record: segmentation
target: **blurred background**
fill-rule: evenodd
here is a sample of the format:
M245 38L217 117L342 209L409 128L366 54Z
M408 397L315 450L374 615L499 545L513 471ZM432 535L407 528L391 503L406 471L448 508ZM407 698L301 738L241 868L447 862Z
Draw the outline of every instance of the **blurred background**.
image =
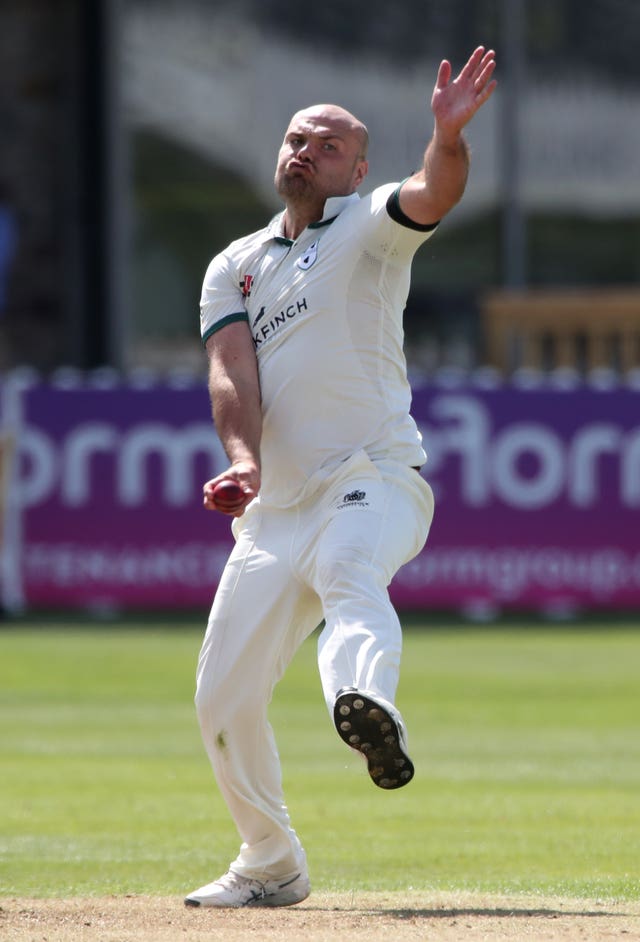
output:
M500 86L492 102L469 127L474 163L468 193L427 250L418 255L406 322L415 359L424 366L481 364L488 355L480 314L487 292L497 288L636 287L640 274L640 6L635 0L400 0L392 5L372 0L365 7L346 0L301 5L272 0L5 0L0 9L0 128L0 363L4 369L23 363L47 371L63 365L128 369L141 365L203 368L197 321L200 285L208 260L231 239L260 226L279 208L271 188L275 155L291 112L317 100L336 100L357 113L369 126L372 140L370 185L401 178L417 166L431 130L429 101L439 61L447 56L457 70L478 43L496 48Z
M574 523L603 550L618 552L627 537L629 584L624 605L640 603L640 554L628 526L638 524L638 391L640 384L640 4L634 0L410 0L297 4L268 0L5 0L0 5L0 366L3 378L5 603L14 610L29 604L29 579L52 571L44 544L83 547L72 538L74 512L93 510L99 481L129 514L137 484L127 477L120 448L124 418L134 398L149 383L202 383L206 366L199 338L198 303L204 270L212 256L234 238L260 227L280 208L271 186L276 153L291 113L315 101L337 101L365 120L371 135L369 187L406 176L418 166L432 126L429 102L439 61L449 57L456 73L478 43L497 49L499 89L467 129L473 156L468 193L416 258L405 321L407 358L415 386L424 390L423 428L429 433L435 482L457 462L445 501L459 482L459 507L491 509L512 494L500 546L508 550L516 533L531 545L520 515L564 499L570 512L592 514ZM529 395L517 405L546 436L525 447L497 443L496 471L482 493L466 478L461 445L433 390L452 382L467 384L463 393L485 410L488 441L510 420L490 391L507 382ZM221 462L219 447L206 444L207 397L198 398L194 480ZM188 418L171 397L144 422L184 429ZM594 523L594 505L612 506L627 523L610 532L611 518ZM78 592L60 596L34 593L34 604L73 604ZM76 409L86 440L56 425ZM158 449L155 439L147 468L152 492ZM90 398L117 384L119 399ZM482 551L484 525L467 541ZM595 417L586 431L569 417ZM551 418L565 410L565 428L554 428ZM108 590L95 603L120 604ZM60 519L45 515L59 499ZM100 428L86 424L103 410ZM531 387L542 393L532 406Z

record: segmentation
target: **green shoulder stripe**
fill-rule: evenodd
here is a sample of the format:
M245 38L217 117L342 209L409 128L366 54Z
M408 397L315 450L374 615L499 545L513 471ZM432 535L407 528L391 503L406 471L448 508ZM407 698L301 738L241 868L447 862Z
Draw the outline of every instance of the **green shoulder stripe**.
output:
M389 197L386 204L386 208L389 216L396 222L406 228L421 232L428 232L433 230L439 225L439 221L429 224L419 224L410 219L404 212L400 206L399 198L401 189L405 181L402 181Z
M249 318L247 312L243 311L230 314L223 318L208 329L202 336L202 340L203 344L206 344L207 340L215 333L227 325L234 322L243 321L248 322Z

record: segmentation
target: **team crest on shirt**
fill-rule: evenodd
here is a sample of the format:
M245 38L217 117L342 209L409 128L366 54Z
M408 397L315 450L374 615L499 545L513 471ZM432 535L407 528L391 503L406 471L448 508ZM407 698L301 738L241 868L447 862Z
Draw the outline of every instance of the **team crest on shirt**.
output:
M302 256L296 260L296 266L303 271L310 269L317 260L319 240L315 240L308 248Z
M246 298L250 296L252 287L253 286L254 276L249 274L244 276L243 280L241 280L239 284L243 297Z

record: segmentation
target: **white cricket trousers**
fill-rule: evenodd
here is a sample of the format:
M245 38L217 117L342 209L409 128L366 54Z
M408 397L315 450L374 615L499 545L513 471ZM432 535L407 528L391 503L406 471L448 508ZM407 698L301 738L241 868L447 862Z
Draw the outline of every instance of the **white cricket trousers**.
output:
M373 462L361 451L331 474L308 500L291 509L266 509L255 500L233 526L236 541L215 596L197 670L196 708L203 739L219 787L242 838L241 851L230 867L241 875L257 879L277 878L304 867L304 854L284 803L279 759L267 712L273 689L301 644L324 619L318 646L318 664L325 699L331 714L336 693L345 685L373 691L393 704L398 681L402 639L399 620L390 602L387 587L397 569L423 549L434 512L431 488L415 470L390 461Z

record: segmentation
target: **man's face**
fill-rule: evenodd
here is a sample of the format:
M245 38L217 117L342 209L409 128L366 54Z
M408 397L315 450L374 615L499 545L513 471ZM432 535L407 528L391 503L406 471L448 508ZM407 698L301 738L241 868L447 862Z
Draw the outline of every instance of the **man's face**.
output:
M294 115L285 135L278 157L275 179L276 190L284 200L323 200L333 196L347 195L354 192L366 174L368 166L364 155L366 148L366 130L347 113L332 106L317 106Z

